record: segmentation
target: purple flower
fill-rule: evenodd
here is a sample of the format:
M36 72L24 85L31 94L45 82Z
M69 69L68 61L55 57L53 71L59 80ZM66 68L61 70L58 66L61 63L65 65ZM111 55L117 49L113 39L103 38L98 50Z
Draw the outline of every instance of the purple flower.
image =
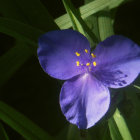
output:
M108 110L110 102L110 97L109 88L119 88L124 87L128 85L133 82L138 75L140 71L140 50L139 46L129 39L125 37L117 35L114 35L99 43L96 48L92 53L90 50L90 45L87 39L83 35L78 32L69 29L65 30L52 31L47 33L43 35L39 38L39 47L37 52L40 64L46 73L55 78L62 80L67 80L63 85L61 90L60 97L60 103L61 109L66 118L70 123L75 124L81 129L86 129L92 126L102 118Z

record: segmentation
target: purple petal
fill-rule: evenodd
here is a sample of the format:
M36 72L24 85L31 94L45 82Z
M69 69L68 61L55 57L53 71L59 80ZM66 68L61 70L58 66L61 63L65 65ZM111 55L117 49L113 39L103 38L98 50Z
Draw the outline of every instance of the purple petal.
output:
M62 30L52 31L47 33L43 35L39 38L39 47L37 52L38 54L39 61L42 67L46 73L47 73L51 76L58 79L65 80L84 72L85 71L81 66L82 63L84 63L89 60L90 54L89 56L90 51L90 45L88 41L83 35L78 32L69 29L67 30ZM85 54L85 49L89 52L89 53L86 53Z
M81 129L86 129L92 126L104 116L107 111L109 107L110 101L110 96L108 88L103 85L103 84L90 74L88 73L86 73L79 76L72 78L72 79L65 82L61 90L60 99L60 101L61 109L66 118L70 123L75 124Z
M116 35L115 35L108 38L104 41L100 43L99 44L95 50L94 52L96 56L95 60L97 64L93 71L97 78L103 82L106 86L113 88L117 88L124 87L128 85L133 82L138 75L140 71L140 50L139 46L129 39L125 37Z

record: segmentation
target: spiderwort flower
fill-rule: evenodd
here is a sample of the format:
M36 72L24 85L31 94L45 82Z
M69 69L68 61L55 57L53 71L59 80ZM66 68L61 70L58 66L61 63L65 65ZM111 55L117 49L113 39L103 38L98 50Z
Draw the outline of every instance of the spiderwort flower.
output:
M63 85L61 90L60 97L60 103L61 109L66 118L70 123L75 124L81 129L86 129L92 126L102 118L108 110L110 102L110 97L109 88L119 88L124 87L128 85L133 82L138 75L140 71L140 50L139 46L129 39L125 37L117 35L114 35L99 43L96 48L92 53L90 50L90 45L87 39L83 35L78 32L68 29L66 30L62 30L52 31L47 33L43 35L39 38L39 47L37 52L40 64L46 73L55 78L62 80L67 80Z

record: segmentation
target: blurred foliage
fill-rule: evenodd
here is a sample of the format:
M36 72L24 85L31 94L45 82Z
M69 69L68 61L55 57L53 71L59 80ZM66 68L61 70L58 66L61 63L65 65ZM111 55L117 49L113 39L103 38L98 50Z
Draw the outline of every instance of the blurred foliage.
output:
M65 0L61 1L55 0L29 0L5 0L0 2L0 46L0 96L0 139L5 140L21 140L25 139L36 140L63 140L61 139L70 140L91 140L95 139L102 140L132 140L130 139L138 140L140 136L139 130L140 124L140 82L139 77L133 85L120 90L111 91L112 101L110 109L103 119L98 122L95 126L87 130L78 130L78 128L68 123L62 114L59 105L59 94L61 87L61 82L54 79L45 74L40 67L36 56L36 52L38 37L45 32L58 29L64 29L72 27L87 36L92 46L96 46L99 41L104 39L113 34L121 34L130 37L136 42L140 44L139 33L140 32L139 27L140 20L138 20L139 14L139 1L117 0L101 0L69 1ZM66 8L67 13L64 12Z

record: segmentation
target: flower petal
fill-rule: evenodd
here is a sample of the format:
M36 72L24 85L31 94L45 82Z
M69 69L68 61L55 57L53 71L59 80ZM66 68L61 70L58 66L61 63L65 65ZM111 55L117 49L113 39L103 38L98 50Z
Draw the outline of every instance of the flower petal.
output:
M115 35L108 38L104 41L100 43L99 44L95 50L94 52L96 56L95 60L97 64L96 68L93 71L96 77L103 82L104 82L105 85L112 88L117 88L124 87L128 85L133 82L138 75L140 71L140 47L128 38L121 36Z
M86 129L92 126L104 116L107 111L109 107L110 101L110 96L108 88L103 85L103 84L90 74L88 73L86 73L79 76L73 78L65 82L61 90L60 99L60 103L61 109L66 118L70 123L75 124L81 129Z
M65 80L84 72L84 70L80 65L86 61L88 61L90 56L88 53L85 53L85 48L90 54L90 45L88 41L83 35L78 32L74 31L70 29L66 29L68 30L58 30L49 32L43 35L39 38L39 47L37 52L38 54L39 61L42 67L46 73L47 73L51 76L58 79Z

